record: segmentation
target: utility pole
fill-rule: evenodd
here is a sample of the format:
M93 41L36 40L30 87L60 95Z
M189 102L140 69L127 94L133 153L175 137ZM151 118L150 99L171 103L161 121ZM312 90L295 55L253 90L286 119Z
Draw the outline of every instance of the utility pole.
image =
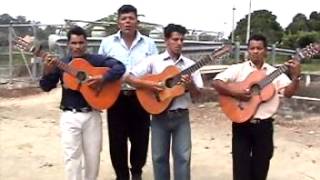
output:
M247 29L246 38L246 42L244 43L248 43L250 35L250 31L251 19L251 0L249 0L249 11L247 23Z
M249 39L250 35L250 31L251 19L251 0L249 0L249 11L247 23L247 28L246 39L245 43L248 44ZM246 51L245 54L245 59L248 60L248 51Z
M232 15L232 31L231 38L231 42L234 43L234 25L235 11L236 9L233 5L232 12L233 12Z

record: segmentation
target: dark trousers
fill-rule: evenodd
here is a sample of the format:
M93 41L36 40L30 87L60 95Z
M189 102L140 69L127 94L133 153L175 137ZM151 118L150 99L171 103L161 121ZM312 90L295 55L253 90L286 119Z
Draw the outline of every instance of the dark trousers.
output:
M108 125L110 154L112 163L114 169L118 180L129 180L128 153L128 138L131 145L130 153L130 157L131 169L130 170L132 175L140 175L142 172L142 168L145 164L147 155L149 134L150 119L150 115L142 108L135 94L136 93L125 94L121 93L114 105L108 109L107 115Z
M254 124L249 122L239 124L233 123L232 126L232 145L233 167L233 180L266 180L269 168L270 161L272 157L273 153L273 122L272 124L273 119L267 119Z

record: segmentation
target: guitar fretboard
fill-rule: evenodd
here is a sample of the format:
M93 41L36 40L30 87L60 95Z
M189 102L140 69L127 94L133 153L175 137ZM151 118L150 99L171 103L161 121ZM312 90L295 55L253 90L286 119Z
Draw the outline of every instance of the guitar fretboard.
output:
M75 69L70 66L66 63L65 63L57 58L53 58L49 61L51 62L60 69L65 72L73 76L77 76L76 75L78 72L79 71ZM46 51L38 50L39 51L33 50L32 52L37 56L43 58L41 59L46 59L49 55L50 57L50 53L44 52Z
M230 51L231 47L222 47L224 48L220 48L212 53L213 54L210 54L208 58L203 58L191 66L181 71L180 73L173 77L172 81L171 79L171 84L175 85L176 84L181 81L181 76L184 75L189 75L193 73L202 67L210 62L211 62L225 54L226 52Z

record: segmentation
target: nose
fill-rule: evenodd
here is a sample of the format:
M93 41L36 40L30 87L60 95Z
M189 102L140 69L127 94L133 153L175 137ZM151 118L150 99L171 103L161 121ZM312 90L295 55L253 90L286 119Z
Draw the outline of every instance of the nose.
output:
M80 43L76 43L75 46L77 48L81 48L81 44Z
M253 53L255 53L255 54L259 52L259 50L257 49L253 49Z

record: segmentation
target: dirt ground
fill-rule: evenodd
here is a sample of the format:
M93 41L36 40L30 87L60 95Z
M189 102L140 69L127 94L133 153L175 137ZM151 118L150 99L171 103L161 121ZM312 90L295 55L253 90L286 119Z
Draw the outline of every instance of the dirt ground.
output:
M64 179L64 170L58 123L59 113L58 107L60 98L60 88L49 93L41 93L19 97L11 97L25 94L17 91L6 91L0 90L0 131L0 180L57 180ZM275 149L274 156L272 160L268 178L270 180L320 180L320 116L314 115L307 118L286 120L278 115L275 127ZM219 106L216 102L208 102L206 103L199 103L192 105L191 110L193 147L192 152L192 179L197 180L232 180L231 143L231 124L221 112ZM104 120L104 146L101 156L101 163L99 180L113 180L115 177L111 164L109 154L105 118ZM143 179L147 180L152 180L152 166L150 150L147 163L144 169Z

